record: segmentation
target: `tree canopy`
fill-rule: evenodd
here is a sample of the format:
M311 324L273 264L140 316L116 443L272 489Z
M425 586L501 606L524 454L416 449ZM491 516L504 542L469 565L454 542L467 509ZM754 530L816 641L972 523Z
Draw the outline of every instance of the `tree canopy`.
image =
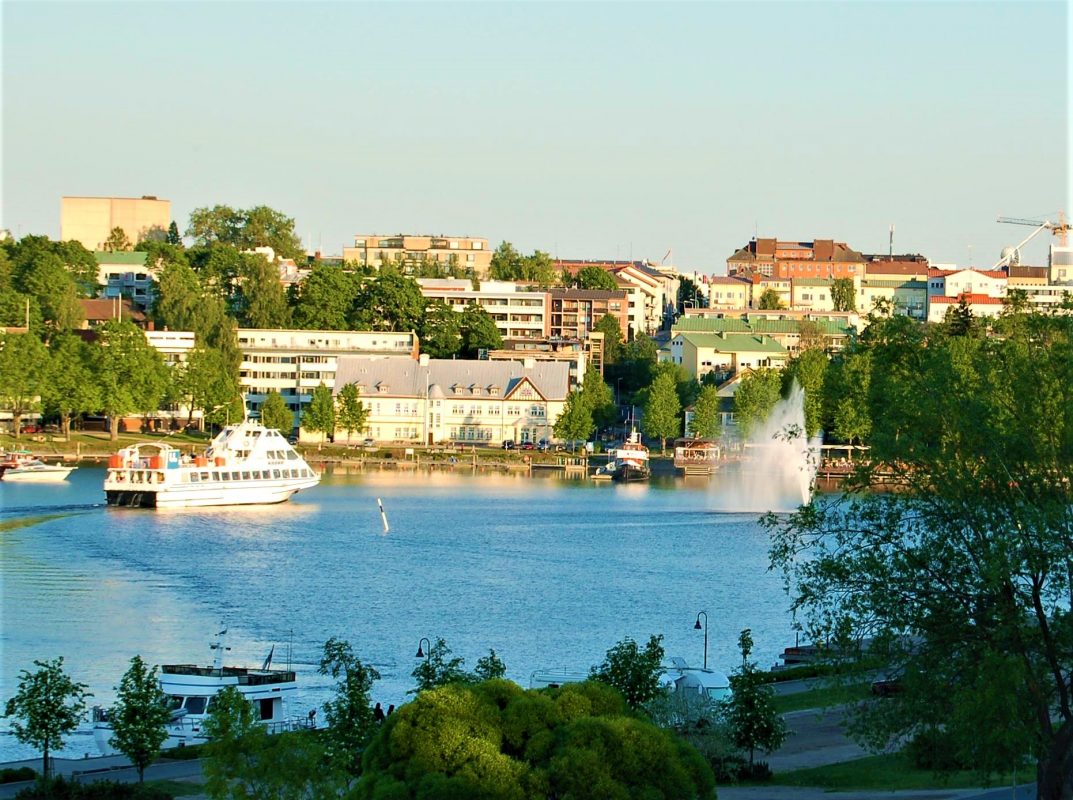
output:
M130 666L116 689L118 699L110 712L113 734L110 743L127 756L138 770L139 782L144 781L144 771L157 757L167 737L166 725L172 716L166 702L166 696L160 688L156 676L156 667L149 668L137 654L131 659Z
M660 679L663 669L661 665L664 655L662 644L663 635L652 635L642 649L634 639L627 637L607 651L604 661L590 670L590 678L608 684L620 692L630 708L637 709L657 696L661 690Z
M270 390L263 401L260 411L260 421L266 427L275 429L287 436L294 427L294 415L281 395L275 390Z
M734 397L735 420L743 437L747 438L756 427L764 422L780 398L782 378L778 371L771 369L761 369L748 371L742 378Z
M619 287L613 275L609 272L596 266L587 266L581 268L575 276L575 283L579 289L594 290L616 291Z
M194 240L198 245L225 244L240 250L251 250L258 247L271 247L277 256L284 258L296 258L302 255L301 241L295 232L295 221L281 212L265 206L258 206L248 209L238 209L223 205L217 205L211 208L205 207L194 209L191 213L186 235Z
M698 399L695 404L691 421L690 432L693 436L710 439L715 438L719 435L721 429L720 410L720 401L716 387L706 386L701 389Z
M647 435L661 439L661 449L665 449L666 439L676 437L681 430L681 413L682 407L674 378L669 372L662 372L656 377L648 391L642 420L644 431Z
M492 680L477 684L454 684L426 691L388 717L379 736L369 745L364 756L362 778L354 788L357 798L477 797L508 800L543 800L548 797L658 797L673 800L712 797L715 782L707 763L691 746L646 721L630 714L617 691L592 681L548 691L527 691L508 681Z
M1067 389L1073 385L1073 317L1026 315L1001 336L985 339L953 334L938 325L923 331L896 318L874 323L866 333L873 363L867 406L872 428L870 462L862 465L842 496L818 496L797 514L767 520L773 535L772 564L784 570L793 592L795 610L817 642L826 638L845 643L869 636L902 690L892 697L866 701L856 709L853 731L864 742L875 747L937 731L949 745L982 771L1006 767L1026 754L1035 760L1039 798L1057 800L1073 794L1073 616L1068 608L1073 579L1073 413ZM896 493L861 490L894 484Z

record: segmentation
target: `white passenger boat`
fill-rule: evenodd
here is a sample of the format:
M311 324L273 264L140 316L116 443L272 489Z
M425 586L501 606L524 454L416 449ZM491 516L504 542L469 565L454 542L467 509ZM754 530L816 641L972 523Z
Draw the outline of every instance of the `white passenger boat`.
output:
M613 451L612 458L608 465L613 480L623 482L641 481L648 480L651 474L649 463L649 449L640 441L640 436L635 430L626 442Z
M57 464L48 464L38 459L21 460L15 466L6 466L0 473L0 480L7 482L58 482L66 480L77 467Z
M279 503L287 500L298 491L316 486L321 479L277 430L266 428L256 422L247 421L225 427L213 440L203 456L185 456L176 447L163 443L143 443L121 450L110 458L104 486L108 505L138 507L173 508Z
M226 686L234 686L254 707L255 715L270 734L314 727L314 715L286 717L285 703L294 698L297 686L295 671L271 669L272 653L266 659L261 669L222 665L223 653L230 649L224 646L225 629L210 646L215 652L214 665L202 667L190 664L162 665L158 677L159 685L173 714L166 726L167 738L162 747L166 749L204 743L208 739L203 727L211 711L214 697ZM94 707L92 716L95 743L103 756L117 753L111 742L113 728L109 717L110 709Z

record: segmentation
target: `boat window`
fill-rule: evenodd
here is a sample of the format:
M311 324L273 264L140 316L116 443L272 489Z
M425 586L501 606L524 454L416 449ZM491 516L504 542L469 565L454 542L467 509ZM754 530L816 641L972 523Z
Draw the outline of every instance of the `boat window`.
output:
M274 479L278 479L281 477L280 472L280 470L276 469L275 468L272 472L272 476Z
M299 457L296 451L292 450L287 452L287 458L290 460L297 460Z
M273 703L271 698L266 698L259 701L260 720L271 720L273 717L273 708L272 710Z
M199 474L195 472L191 473L190 473L189 477L191 482L198 482L199 480Z
M206 707L206 697L187 697L185 707L188 713L193 714L201 714L205 713Z
M200 473L202 482L203 481L208 481L209 479L209 473L207 472L203 472L201 473Z
M231 476L232 475L228 472L221 472L220 475L221 480L225 481L229 481Z
M251 473L247 471L245 471L241 473L243 481L244 480L250 480L251 478Z

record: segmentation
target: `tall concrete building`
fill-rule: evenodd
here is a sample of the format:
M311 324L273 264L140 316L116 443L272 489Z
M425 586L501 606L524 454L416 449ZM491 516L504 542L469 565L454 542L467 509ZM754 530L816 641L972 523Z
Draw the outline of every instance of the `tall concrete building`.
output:
M97 197L61 197L61 230L60 237L62 241L78 241L90 251L105 249L104 245L112 230L117 227L122 229L133 245L157 232L166 233L171 221L171 208L169 200L161 200L154 196L144 196L140 198Z

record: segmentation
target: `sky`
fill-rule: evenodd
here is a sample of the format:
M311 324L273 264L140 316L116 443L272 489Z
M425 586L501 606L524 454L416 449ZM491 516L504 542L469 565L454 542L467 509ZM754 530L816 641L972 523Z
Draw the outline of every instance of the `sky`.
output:
M726 258L756 235L790 240L835 239L863 252L887 252L889 225L895 225L895 252L922 252L934 262L988 267L1032 229L996 223L996 216L1033 217L1073 211L1070 199L1070 16L1067 2L437 3L4 2L2 6L2 228L58 237L61 195L157 196L169 200L180 229L196 207L269 205L295 218L302 240L335 255L359 233L480 236L565 258L644 258L706 273L724 274ZM1042 233L1024 253L1030 263L1044 263L1051 235Z

